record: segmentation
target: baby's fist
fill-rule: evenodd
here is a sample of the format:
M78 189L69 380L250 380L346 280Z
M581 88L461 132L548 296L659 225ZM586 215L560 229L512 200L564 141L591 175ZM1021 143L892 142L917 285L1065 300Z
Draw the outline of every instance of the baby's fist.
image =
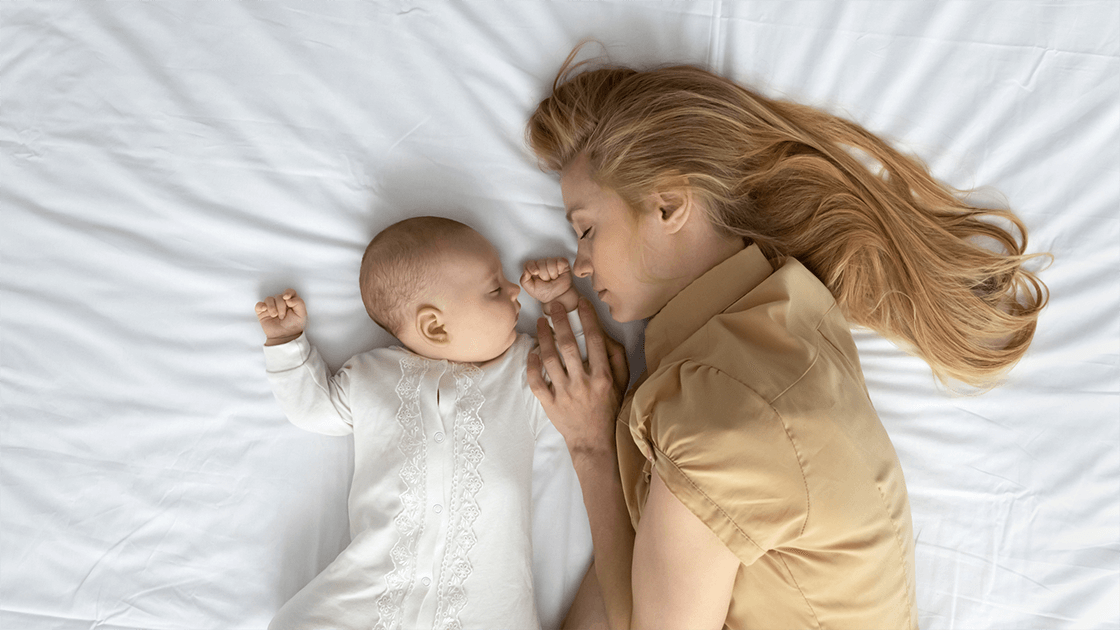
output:
M524 272L520 280L522 286L530 296L545 304L560 298L570 291L574 293L570 266L567 259L560 257L526 261Z
M305 303L294 290L289 289L280 295L270 296L256 304L255 310L261 326L267 337L266 345L278 345L295 339L302 333L306 324L307 315Z

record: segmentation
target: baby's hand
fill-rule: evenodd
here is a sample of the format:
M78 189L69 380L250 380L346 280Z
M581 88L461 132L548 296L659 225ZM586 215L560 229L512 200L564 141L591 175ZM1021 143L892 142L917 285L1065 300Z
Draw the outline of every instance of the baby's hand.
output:
M548 258L527 261L520 282L522 286L530 296L536 299L545 305L555 300L561 301L567 311L574 310L578 302L578 295L573 286L572 277L569 263L566 258Z
M296 339L303 332L307 318L305 303L291 288L280 295L270 296L256 304L255 310L262 328L267 337L266 346L277 345Z

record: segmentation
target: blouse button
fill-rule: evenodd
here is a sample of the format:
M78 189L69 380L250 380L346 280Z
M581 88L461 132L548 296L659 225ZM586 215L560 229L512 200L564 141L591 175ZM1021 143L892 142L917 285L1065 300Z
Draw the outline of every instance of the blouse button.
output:
M433 437L434 437L434 441L437 443L441 443L444 439L444 433L442 432L436 432Z
M422 586L423 585L428 587L431 583L431 579L427 577L425 577L421 579Z
M440 504L435 504L433 507L434 512L438 514L439 513L441 513L443 508Z

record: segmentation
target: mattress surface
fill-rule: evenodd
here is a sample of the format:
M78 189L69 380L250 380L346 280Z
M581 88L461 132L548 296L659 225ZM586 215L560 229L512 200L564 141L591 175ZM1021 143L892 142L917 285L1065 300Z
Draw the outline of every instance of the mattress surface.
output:
M1120 4L1111 0L983 2L533 2L388 0L375 2L9 2L0 8L0 629L264 629L273 613L348 544L346 501L352 470L353 442L304 432L287 422L268 389L253 306L259 298L293 286L309 301L309 335L333 369L357 352L396 342L367 319L358 293L357 270L364 245L382 228L409 215L438 214L467 221L496 244L511 279L527 258L574 254L576 238L565 221L557 178L538 169L523 140L524 123L576 42L597 39L583 54L644 67L673 63L700 64L776 97L801 101L853 119L926 162L936 176L982 201L1012 207L1030 228L1029 252L1051 252L1054 261L1040 274L1052 293L1029 352L998 389L973 397L939 386L926 364L869 331L855 331L869 392L898 453L907 480L915 528L918 603L922 628L1117 628L1120 615ZM552 429L537 446L534 486L534 567L543 626L557 628L590 561L590 537L579 489L562 440ZM607 325L627 345L634 373L641 370L641 324ZM520 330L531 332L540 307L523 294Z

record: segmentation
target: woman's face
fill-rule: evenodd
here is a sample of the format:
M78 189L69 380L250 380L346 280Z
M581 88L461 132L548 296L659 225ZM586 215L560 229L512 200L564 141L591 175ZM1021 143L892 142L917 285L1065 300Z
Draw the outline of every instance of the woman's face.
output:
M582 154L562 172L560 185L569 220L578 235L578 250L572 271L579 277L591 277L593 289L609 308L612 318L621 323L652 317L677 293L680 282L672 282L672 255L667 251L654 216L656 211L643 211L636 217L624 200L612 190L601 187L592 179L588 159Z

